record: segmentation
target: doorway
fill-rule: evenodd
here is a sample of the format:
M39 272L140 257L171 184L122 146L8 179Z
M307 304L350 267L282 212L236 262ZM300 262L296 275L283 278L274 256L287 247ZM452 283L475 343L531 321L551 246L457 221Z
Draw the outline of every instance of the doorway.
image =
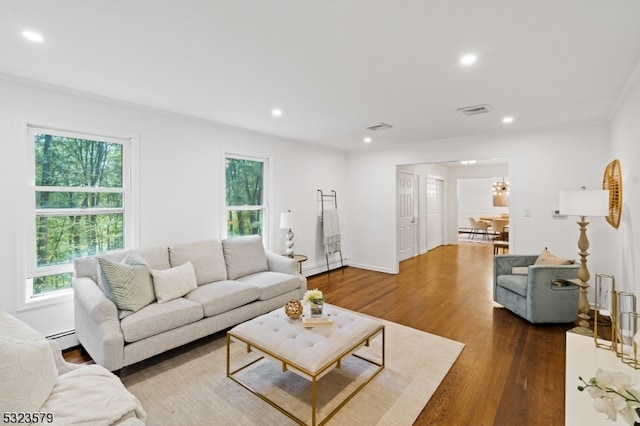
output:
M417 234L418 227L417 224L418 213L417 204L417 176L411 173L401 171L397 171L397 211L398 221L398 257L399 261L408 259L416 255L418 251L417 246L418 241Z
M426 247L427 251L431 250L444 244L444 181L440 178L432 176L427 176L426 181Z
M421 254L446 244L459 244L459 223L468 223L468 212L463 213L465 222L460 222L460 217L458 181L469 179L492 179L496 176L509 176L509 160L505 157L473 161L454 161L434 163L422 163L398 165L396 169L397 185L397 215L396 219L397 253L399 261ZM411 186L414 190L413 195L413 214L406 206L406 199L401 202L401 192L407 193L407 187L401 185L401 175L406 179L411 175L415 178ZM473 214L484 215L493 212L493 208L481 208ZM404 204L404 216L401 220L401 208ZM486 200L493 200L490 192ZM490 183L484 190L491 190Z

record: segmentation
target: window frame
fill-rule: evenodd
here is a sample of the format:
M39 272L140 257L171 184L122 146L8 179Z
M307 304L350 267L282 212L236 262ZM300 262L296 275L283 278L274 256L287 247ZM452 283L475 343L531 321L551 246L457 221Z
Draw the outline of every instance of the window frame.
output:
M25 136L27 148L27 173L28 181L26 195L24 253L24 266L21 273L23 277L21 289L18 293L18 311L72 300L73 289L69 288L33 295L33 279L42 276L73 272L73 262L62 264L37 267L37 234L36 220L38 216L53 217L75 215L79 216L100 215L114 213L123 213L123 248L132 248L137 241L138 219L136 200L137 190L133 164L137 157L137 136L112 134L114 132L99 132L83 129L79 126L67 126L63 127L25 122ZM90 188L89 192L86 187L36 186L35 135L39 133L65 137L110 143L122 144L122 187ZM121 193L123 198L122 207L114 208L97 208L88 210L80 208L36 208L36 194L43 191L66 192L79 192ZM78 130L66 130L73 127Z
M266 156L262 157L225 152L223 157L222 178L223 185L222 198L223 211L221 221L221 232L222 238L229 238L227 220L230 211L239 210L251 211L260 210L263 212L263 221L262 238L264 247L269 247L270 235L270 202L271 162L270 158ZM263 197L262 204L258 206L243 205L241 206L228 206L226 198L227 181L226 180L226 163L228 158L260 162L263 164Z

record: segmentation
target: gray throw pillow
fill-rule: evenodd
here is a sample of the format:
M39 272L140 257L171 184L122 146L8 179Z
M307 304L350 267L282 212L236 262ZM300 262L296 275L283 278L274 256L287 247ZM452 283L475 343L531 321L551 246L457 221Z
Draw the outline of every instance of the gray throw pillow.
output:
M109 287L111 296L119 311L119 318L122 319L155 301L156 299L149 267L146 264L138 255L132 253L121 263L111 261L98 257L98 261L106 279L106 283Z

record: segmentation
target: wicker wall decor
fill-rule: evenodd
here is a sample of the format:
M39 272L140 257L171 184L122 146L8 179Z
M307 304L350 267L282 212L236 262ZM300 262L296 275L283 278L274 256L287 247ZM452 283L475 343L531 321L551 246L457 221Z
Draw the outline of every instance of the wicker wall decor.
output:
M614 228L618 228L620 221L622 209L622 179L619 159L616 159L607 165L604 173L603 184L603 189L609 189L609 214L606 219Z

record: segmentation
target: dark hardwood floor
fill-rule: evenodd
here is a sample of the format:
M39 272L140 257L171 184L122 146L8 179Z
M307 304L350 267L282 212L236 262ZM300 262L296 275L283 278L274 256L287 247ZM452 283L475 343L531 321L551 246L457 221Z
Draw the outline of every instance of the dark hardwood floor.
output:
M564 425L565 349L565 332L574 325L532 325L494 303L492 299L492 262L493 248L491 244L462 243L457 246L442 246L425 254L400 263L400 274L392 275L349 267L309 278L308 287L321 289L325 294L327 302L458 341L466 345L461 355L416 421L415 425ZM77 349L65 353L66 358L77 362L86 360L87 356Z
M532 325L492 301L492 244L462 243L457 246L443 246L429 252L401 263L399 275L384 274L351 268L309 279L309 287L324 290L328 302L464 343L466 347L415 423L421 425L564 425L565 332L574 325Z

